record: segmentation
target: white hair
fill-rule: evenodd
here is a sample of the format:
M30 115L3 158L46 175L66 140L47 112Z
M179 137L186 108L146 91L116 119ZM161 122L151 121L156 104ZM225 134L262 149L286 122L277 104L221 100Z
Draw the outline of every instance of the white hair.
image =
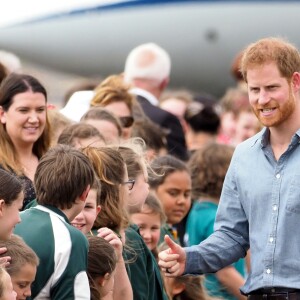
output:
M155 81L160 82L169 77L171 68L171 62L169 54L166 51L156 44L152 43L146 43L148 44L143 44L133 49L129 54L126 60L124 74L124 78L125 82L130 83L135 79L150 79Z
M15 72L16 73L21 71L21 62L19 57L13 53L2 50L0 50L0 63L6 68L9 73Z

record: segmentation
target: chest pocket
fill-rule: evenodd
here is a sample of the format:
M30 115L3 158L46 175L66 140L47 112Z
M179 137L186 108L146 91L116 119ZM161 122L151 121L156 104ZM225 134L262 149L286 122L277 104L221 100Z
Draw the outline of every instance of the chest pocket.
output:
M300 213L300 175L295 175L292 179L288 193L288 197L287 201L286 208L288 211L296 213Z

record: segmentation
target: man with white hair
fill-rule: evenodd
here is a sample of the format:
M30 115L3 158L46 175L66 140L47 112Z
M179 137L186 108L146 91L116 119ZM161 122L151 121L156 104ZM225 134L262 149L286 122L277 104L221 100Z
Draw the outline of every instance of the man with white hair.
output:
M124 78L125 82L130 83L134 88L130 91L136 95L138 101L142 107L146 115L154 122L169 131L167 137L168 152L184 160L187 159L186 143L182 127L177 117L166 111L158 107L159 102L159 98L169 82L169 78L171 67L170 57L166 51L154 43L147 43L134 48L129 54L125 63Z

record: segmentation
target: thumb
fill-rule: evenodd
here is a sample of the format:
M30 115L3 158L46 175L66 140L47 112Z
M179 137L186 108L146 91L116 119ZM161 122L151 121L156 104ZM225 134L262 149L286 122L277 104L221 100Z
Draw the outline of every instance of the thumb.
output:
M166 243L171 250L171 253L174 254L179 254L178 251L179 249L178 248L179 246L167 235L165 235L164 239Z

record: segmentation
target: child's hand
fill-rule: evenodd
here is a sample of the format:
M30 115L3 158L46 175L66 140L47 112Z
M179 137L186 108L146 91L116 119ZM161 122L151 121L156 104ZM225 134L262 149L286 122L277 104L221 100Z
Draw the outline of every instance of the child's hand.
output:
M103 238L111 244L114 248L118 257L118 260L123 257L122 256L123 244L121 239L115 232L110 229L106 227L105 227L98 229L98 233L97 236Z
M3 256L5 257L0 257L0 267L6 268L5 267L9 266L11 259L11 257L9 256ZM7 248L3 247L1 248L0 249L0 254L2 254L7 252Z

